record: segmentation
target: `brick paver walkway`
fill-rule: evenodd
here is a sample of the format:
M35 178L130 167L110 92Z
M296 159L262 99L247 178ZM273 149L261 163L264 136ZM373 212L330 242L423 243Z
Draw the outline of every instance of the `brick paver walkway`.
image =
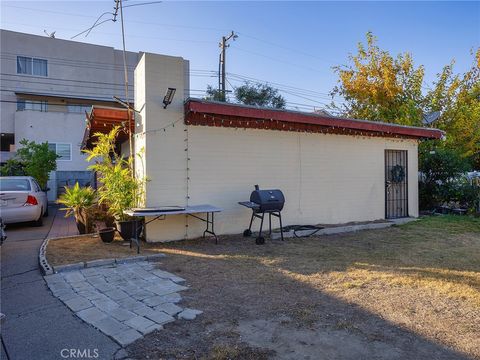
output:
M164 324L180 319L192 320L202 311L191 309L185 309L177 305L182 300L179 292L189 288L183 285L185 280L175 275L156 268L156 263L145 261L140 262L120 264L69 271L46 276L45 279L52 293L62 301L79 317L115 340L121 345L125 346L153 331L162 329Z
M49 238L54 238L58 237L78 235L78 232L74 218L72 217L64 218L65 211L58 210L55 215L51 229L48 235Z

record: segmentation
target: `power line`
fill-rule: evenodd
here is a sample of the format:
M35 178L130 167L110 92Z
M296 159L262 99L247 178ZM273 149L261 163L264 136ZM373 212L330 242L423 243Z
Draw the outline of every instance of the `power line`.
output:
M270 60L274 61L288 65L299 68L302 68L307 70L321 73L322 72L317 69L313 68L310 67L297 64L286 61L280 60L277 58L266 55L252 51L240 48L236 46L233 46L232 48L257 56L269 59Z
M130 34L126 37L131 38L131 37L135 38L148 39L169 41L182 42L204 44L216 44L216 42L211 40L202 40L182 39L162 37L145 35L145 34ZM3 21L2 24L11 24L20 25L36 29L41 29L42 26L35 25L16 22L8 21ZM76 29L61 27L56 27L57 30L67 30L76 33L80 30ZM118 34L110 32L103 32L97 31L96 34L107 35L113 36ZM62 39L57 37L56 39L60 40L64 40L69 41L66 39ZM86 32L89 29L85 29L82 33ZM130 23L129 21L125 23Z
M74 102L65 104L59 103L53 103L49 104L49 105L57 107L58 106L66 107L74 105L90 105L92 104L73 103ZM18 101L16 100L7 100L1 99L0 102L5 103L9 103L18 104ZM42 101L40 100L34 100L24 99L27 101ZM102 102L109 102L107 101L101 100L97 100L95 101ZM54 111L48 110L50 111L42 111L45 112L56 112ZM115 103L112 99L112 104ZM120 109L123 109L119 107L117 107ZM37 111L35 110L30 110L33 111ZM0 90L0 91L4 91L2 90ZM110 105L109 105L110 107L112 106Z
M253 81L261 83L271 84L278 88L278 90L282 90L290 92L297 94L316 97L316 98L320 98L326 100L331 100L332 98L323 93L321 93L310 90L298 88L274 82L271 82L250 77L248 77L236 74L230 74L230 76L235 81L246 81L248 82Z
M321 101L304 96L295 92L279 88L278 91L284 93L310 101L317 104L321 104L323 106L327 105L327 106L332 104L334 103L332 99L330 103L326 103L325 101ZM236 79L232 79L233 81L237 81L241 82L241 80Z
M123 8L133 7L137 6L150 5L155 4L162 3L162 1L153 1L144 3L136 4L135 4L123 6Z
M92 93L73 92L69 91L68 94L63 93L49 93L35 94L34 91L29 91L28 97L29 96L54 97L63 98L71 98L72 96L82 98L75 100L90 101L104 101L108 102L113 101L113 94L93 94L93 96L107 96L103 98L92 99ZM26 90L18 89L3 88L1 91L10 92L27 92Z
M73 39L85 33L87 34L85 36L86 38L94 28L103 24L110 21L114 21L111 19L107 19L98 23L97 22L89 28L71 37L70 39Z
M248 38L250 38L260 42L264 43L289 51L296 54L296 55L300 54L317 59L322 61L327 62L331 65L331 62L327 60L312 54L296 49L282 45L266 40L259 38L255 36L249 35L242 32L241 34L239 31L239 34Z
M100 15L96 20L92 26L85 30L71 37L71 39L73 39L85 33L86 33L85 37L87 37L94 28L99 26L106 22L110 21L115 22L118 14L119 6L119 2L115 1L116 6L115 4L114 12L105 12ZM161 3L161 1L153 1L151 2L143 3L124 6L122 6L121 13L123 8L138 6L148 5L152 4ZM109 14L107 15L112 15L112 19L107 19L100 22L99 21L103 16Z
M76 65L81 62L83 66L84 65L93 66L89 64L100 65L98 66L107 65L101 68L116 67L121 67L123 71L123 65L116 65L109 62L103 62L87 60L75 59L64 58L58 57L44 56L40 56L41 58L50 60L54 60L54 63L72 63ZM15 60L19 53L13 53L6 51L2 51L1 56L6 59ZM129 65L127 66L133 70L137 65ZM137 54L135 51L133 54ZM117 51L119 50L114 49Z
M161 26L170 27L183 28L199 30L212 31L228 31L228 29L224 28L203 27L187 25L183 25L163 23L148 22L144 21L130 20L125 23L134 23L150 25L163 27ZM81 17L95 19L95 16L64 12L43 9L26 7L15 5L6 4L2 4L3 7L8 7L21 9L36 12L40 12L56 14L71 16L77 17Z
M1 76L12 76L22 78L20 79L6 79L2 78L2 81L8 81L27 82L33 84L59 85L62 86L79 86L81 85L60 84L56 84L51 82L37 81L31 81L34 80L45 80L64 81L68 81L72 82L97 84L119 86L123 87L125 85L122 83L114 83L95 81L82 80L62 78L43 77L37 76L39 77L28 77L28 80L25 75L16 74L0 73ZM133 87L133 84L128 86Z
M298 91L303 91L318 95L329 96L329 94L315 91L297 87L280 83L276 82L268 81L263 79L259 79L254 77L248 76L232 73L228 73L230 77L235 77L248 81L256 81L258 82L271 84L276 86Z

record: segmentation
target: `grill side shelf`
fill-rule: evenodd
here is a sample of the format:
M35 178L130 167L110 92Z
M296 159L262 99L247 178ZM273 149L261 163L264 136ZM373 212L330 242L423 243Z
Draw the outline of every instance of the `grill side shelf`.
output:
M245 201L243 202L239 202L237 203L248 208L253 209L259 209L260 207L260 205L256 203L249 201Z

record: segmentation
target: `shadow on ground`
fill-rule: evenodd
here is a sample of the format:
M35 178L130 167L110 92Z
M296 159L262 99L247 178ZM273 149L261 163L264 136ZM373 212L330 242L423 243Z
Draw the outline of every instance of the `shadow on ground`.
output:
M192 322L177 322L167 325L165 330L149 335L128 348L130 356L137 358L236 359L372 359L467 359L479 356L478 323L478 256L480 223L464 224L447 222L427 221L395 228L344 235L268 242L265 246L255 246L253 240L239 237L223 237L217 247L206 240L190 241L165 246L168 257L158 266L186 278L192 288L184 294L185 305L204 310L204 314ZM462 298L448 295L458 290L450 285L457 282L473 291Z

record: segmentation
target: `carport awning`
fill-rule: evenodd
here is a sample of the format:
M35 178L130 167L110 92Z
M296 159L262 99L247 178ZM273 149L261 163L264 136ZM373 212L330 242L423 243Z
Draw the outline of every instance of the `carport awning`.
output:
M129 134L128 129L133 132L134 130L134 112L129 113L131 117L130 122L127 109L98 106L93 106L89 114L87 114L86 121L87 123L82 144L82 149L91 149L96 139L95 133L103 133L105 134L109 132L116 126L122 126L124 130L119 133L117 141L118 145L128 140Z
M196 99L188 99L185 104L185 124L190 125L243 128L248 128L272 130L337 134L357 136L375 136L399 138L428 139L439 139L444 136L444 132L437 129L398 125L384 122L342 118L313 113L302 112L279 109L264 108Z

